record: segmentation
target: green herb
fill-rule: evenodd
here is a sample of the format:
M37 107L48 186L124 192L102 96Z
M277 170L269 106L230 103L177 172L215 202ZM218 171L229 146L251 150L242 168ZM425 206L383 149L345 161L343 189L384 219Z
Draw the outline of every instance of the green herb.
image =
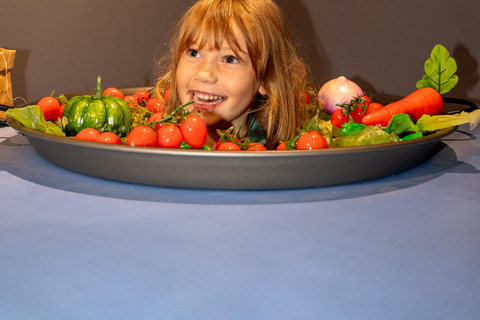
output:
M441 94L449 92L458 82L458 76L454 74L457 70L457 65L455 60L449 56L449 53L446 48L439 44L437 44L433 49L430 57L425 63L424 68L426 73L421 80L418 81L416 87L419 89L425 87L429 87L435 89Z

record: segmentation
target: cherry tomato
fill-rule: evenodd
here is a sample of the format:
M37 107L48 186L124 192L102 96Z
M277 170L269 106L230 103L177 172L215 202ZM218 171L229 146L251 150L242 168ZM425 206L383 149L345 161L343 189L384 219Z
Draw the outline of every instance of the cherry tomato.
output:
M122 144L120 139L119 136L111 132L103 132L105 133L101 133L95 140L95 142L111 144Z
M362 95L363 100L365 100L361 103L357 105L359 106L355 108L354 111L351 111L350 114L353 119L356 123L363 123L363 118L366 114L366 110L371 102L371 100L368 96L364 95Z
M166 123L158 130L157 135L158 133L157 142L157 147L164 148L179 148L183 141L183 137L179 127L177 125L173 124Z
M127 102L130 107L137 107L138 105L138 100L132 95L128 95L124 97L124 101Z
M362 97L364 101L361 105L366 106L368 106L371 102L371 101L370 97L366 96L367 95L362 95Z
M133 96L139 104L144 103L145 103L149 100L151 96L149 92L145 90L138 90L140 91L136 91Z
M249 143L249 145L246 150L249 151L267 151L267 148L265 146L258 142L251 142L253 143Z
M342 125L347 122L348 122L348 118L347 117L342 111L342 109L338 109L334 111L331 117L331 121L332 125L338 128L342 128Z
M306 150L319 149L328 148L328 143L326 139L317 131L313 130L310 131L301 135L298 140L297 143L296 149L299 150Z
M286 150L286 142L280 142L276 148L276 150Z
M75 137L75 139L89 141L95 141L99 136L101 134L99 130L92 128L84 128L86 129L82 129L80 132L79 131Z
M168 104L170 96L170 87L166 87L168 88L164 91L163 96L164 101L166 105Z
M131 146L155 147L157 142L157 138L156 133L154 129L150 127L141 125L136 127L131 130L127 137L126 143L124 144Z
M145 106L150 112L156 113L160 113L164 112L165 108L165 106L157 99L153 98L148 100Z
M229 151L241 151L241 147L237 144L233 142L229 141L222 143L220 143L216 149L216 150Z
M120 90L114 87L110 87L106 89L103 92L104 95L109 95L114 97L118 97L119 98L124 99L124 93Z
M58 100L54 97L49 96L47 97L41 98L37 104L40 108L44 116L45 120L51 120L56 121L58 118L58 116L60 108L60 104Z
M222 143L226 143L225 142L221 142L221 140L219 139L216 144L215 146L215 150L219 150L218 149ZM240 144L241 143L239 138L237 136L236 140L237 144ZM234 136L233 134L230 135L232 139Z
M355 110L350 112L350 114L355 122L358 123L363 123L363 118L365 114L365 112L363 108L361 107L356 107Z
M155 113L149 118L148 122L150 123L161 120L163 119L165 115L162 113ZM155 131L158 131L163 125L163 123L155 123Z
M60 105L60 107L58 113L58 118L62 119L61 118L63 117L63 113L65 106L65 104L64 104Z
M305 92L304 95L306 104L309 105L311 104L311 100L309 95L307 95L309 94Z
M205 144L207 139L207 127L203 119L203 118L197 116L192 114L191 114L184 118L181 122L179 127L183 136L183 138L188 145L193 148L196 149L202 148Z
M383 105L379 103L371 102L373 103L370 103L366 110L365 114L368 114L378 110L384 107L383 106Z

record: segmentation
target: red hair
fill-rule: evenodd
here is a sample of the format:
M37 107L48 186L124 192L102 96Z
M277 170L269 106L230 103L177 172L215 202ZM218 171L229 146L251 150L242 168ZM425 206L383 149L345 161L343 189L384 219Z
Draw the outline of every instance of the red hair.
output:
M156 91L159 95L167 86L171 86L170 103L170 108L179 105L180 101L176 88L175 79L177 67L181 56L192 44L197 43L202 47L207 44L211 44L213 49L218 49L224 39L235 53L239 48L238 34L243 36L257 79L267 92L266 96L261 96L257 101L252 111L265 133L268 147L272 148L280 141L287 140L296 133L296 129L305 121L307 114L303 93L308 68L299 56L287 30L283 14L279 7L272 0L200 0L186 12L177 26L176 33L170 48L170 62L169 71L157 82Z

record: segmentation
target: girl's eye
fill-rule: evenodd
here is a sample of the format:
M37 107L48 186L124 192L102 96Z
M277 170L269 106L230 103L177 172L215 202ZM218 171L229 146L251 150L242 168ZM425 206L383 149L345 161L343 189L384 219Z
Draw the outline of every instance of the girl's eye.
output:
M188 49L187 54L189 56L194 57L198 57L200 55L198 51L194 49Z
M225 62L228 63L238 63L239 61L239 59L233 56L229 56L225 57Z

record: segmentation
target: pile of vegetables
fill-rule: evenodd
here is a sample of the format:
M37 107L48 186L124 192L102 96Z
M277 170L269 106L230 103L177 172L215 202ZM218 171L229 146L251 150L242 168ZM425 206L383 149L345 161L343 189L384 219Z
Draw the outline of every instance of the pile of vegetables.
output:
M322 126L330 125L332 137L330 147L348 147L411 140L436 131L469 122L472 130L480 123L480 110L476 110L470 113L464 112L452 115L442 115L444 108L444 101L441 95L450 91L458 83L457 68L456 62L449 54L446 48L436 44L424 66L425 74L416 86L417 90L402 99L383 106L377 102L373 102L357 85L343 76L328 82L318 92L317 101L322 109L330 115L330 122ZM295 149L294 140L287 142L287 148Z
M443 115L444 103L441 95L450 91L458 82L456 62L442 45L436 45L424 66L426 74L417 83L417 89L404 98L384 106L370 98L358 85L342 76L325 83L317 93L308 85L305 91L306 101L313 113L311 119L300 128L297 134L287 141L280 142L276 150L307 150L358 146L398 142L418 138L435 131L469 122L472 130L480 121L480 110L450 115ZM101 86L101 78L98 76L95 94L75 96L68 100L64 95L56 97L52 94L41 99L37 104L18 109L9 109L6 114L28 128L59 136L103 143L146 147L211 149L205 145L207 137L207 128L202 118L190 112L186 108L192 101L178 107L170 114L165 114L165 106L168 102L169 94L168 88L160 97L152 97L152 91L140 90L131 95L126 95L114 86L103 90ZM267 151L264 146L239 137L240 128L231 128L224 131L217 131L219 138L215 150L246 151Z

